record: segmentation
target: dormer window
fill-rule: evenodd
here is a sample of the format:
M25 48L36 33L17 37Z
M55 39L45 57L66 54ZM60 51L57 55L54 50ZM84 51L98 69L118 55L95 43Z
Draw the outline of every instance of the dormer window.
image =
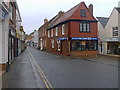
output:
M81 9L80 13L81 15L81 17L86 17L86 10Z

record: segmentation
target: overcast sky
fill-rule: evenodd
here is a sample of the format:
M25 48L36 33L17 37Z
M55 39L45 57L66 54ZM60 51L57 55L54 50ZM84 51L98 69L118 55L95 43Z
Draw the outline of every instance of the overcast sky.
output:
M57 14L58 14L59 11L65 11L65 12L67 11L76 5L83 1L83 0L17 0L18 5L20 10L21 18L22 16L22 22L23 20L22 24L24 27L26 33L28 34L34 31L34 30L38 30L38 28L42 25L43 25L44 18L47 18L49 20ZM96 16L99 17L109 17L114 7L118 7L118 4L119 0L85 0L84 1L88 7L89 4L93 4L94 14L95 18Z

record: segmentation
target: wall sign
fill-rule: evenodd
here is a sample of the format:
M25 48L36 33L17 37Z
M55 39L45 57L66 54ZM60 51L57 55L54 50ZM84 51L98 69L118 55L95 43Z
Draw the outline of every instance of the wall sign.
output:
M67 37L62 37L64 38L60 38L57 40L67 40Z
M72 37L71 40L98 40L98 38L92 38L88 37L90 38L84 37Z
M5 11L0 8L0 18L2 18L2 20L5 20L5 18L7 14Z

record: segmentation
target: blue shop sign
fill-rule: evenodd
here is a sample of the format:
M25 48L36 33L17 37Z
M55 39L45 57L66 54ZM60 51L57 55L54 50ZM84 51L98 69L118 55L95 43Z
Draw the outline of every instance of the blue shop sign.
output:
M84 37L72 37L71 40L98 40L98 38L92 38L88 37L90 38Z
M64 38L60 38L57 40L67 40L67 37L62 37Z
M4 21L5 19L7 14L4 10L0 8L0 19L1 17Z

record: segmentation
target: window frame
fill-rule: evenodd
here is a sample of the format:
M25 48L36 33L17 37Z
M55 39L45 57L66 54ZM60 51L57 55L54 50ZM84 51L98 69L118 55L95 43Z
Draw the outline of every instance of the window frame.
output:
M71 51L97 51L98 49L98 41L96 40L72 40L71 45Z
M112 35L113 37L118 37L119 36L119 28L118 27L112 27ZM116 35L116 34L118 34ZM117 32L117 33L116 33Z
M80 11L80 16L82 17L86 17L86 10L82 9Z
M55 32L56 30L55 36L58 36L58 27L56 27Z
M48 39L50 36L50 30L48 30Z
M53 29L51 29L51 37L53 37Z
M65 35L65 24L63 24L62 27L62 35Z
M53 40L51 41L52 45L53 50L55 48L54 45L55 41Z
M86 32L86 33L90 32L90 23L88 22L80 22L80 30L78 31L82 32ZM84 27L84 25L85 25L85 26ZM89 25L89 26L88 27L88 25Z

